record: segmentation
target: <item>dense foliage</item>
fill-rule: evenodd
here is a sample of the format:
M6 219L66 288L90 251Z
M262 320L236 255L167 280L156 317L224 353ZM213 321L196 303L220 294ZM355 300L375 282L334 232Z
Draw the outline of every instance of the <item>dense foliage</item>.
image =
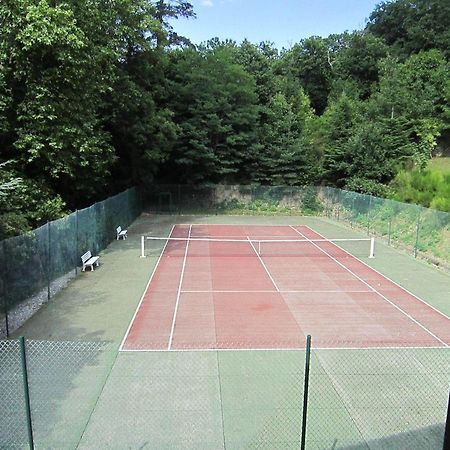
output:
M184 0L68 0L56 3L49 0L3 0L0 5L0 237L15 234L134 184L149 184L157 181L190 183L327 184L380 195L390 194L389 184L399 171L413 167L420 172L432 155L450 139L450 3L446 0L399 0L381 3L372 14L364 30L325 37L312 36L280 51L268 43L233 42L214 39L197 48L174 30L174 19L196 17L191 4ZM412 174L397 178L395 186L404 190ZM445 207L447 200L425 200L434 207Z

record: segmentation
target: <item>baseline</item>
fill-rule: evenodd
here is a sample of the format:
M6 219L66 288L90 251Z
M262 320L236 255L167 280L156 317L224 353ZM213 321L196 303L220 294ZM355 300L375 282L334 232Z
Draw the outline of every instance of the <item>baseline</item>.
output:
M305 351L305 347L299 347L265 348L258 347L254 348L198 348L176 349L124 349L118 351L125 353L166 353L185 352L183 353L192 352L192 353L199 352L254 352L291 351ZM410 346L404 345L406 346L364 347L328 347L314 346L312 350L341 351L347 351L388 350L428 350L433 349L438 350L442 350L443 346Z
M284 293L340 293L344 294L351 293L372 293L372 290L281 290L277 292ZM273 293L273 290L182 290L181 293Z

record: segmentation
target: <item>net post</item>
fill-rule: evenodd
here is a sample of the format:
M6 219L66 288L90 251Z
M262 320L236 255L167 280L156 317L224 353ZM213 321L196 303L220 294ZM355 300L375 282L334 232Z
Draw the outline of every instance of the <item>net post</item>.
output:
M34 444L32 424L31 409L31 405L29 388L28 375L26 353L25 340L22 335L19 339L21 361L23 381L24 392L25 408L27 423L28 441L30 450L34 450Z
M375 256L375 238L372 236L370 240L370 249L369 258L374 258Z
M301 440L301 450L305 450L306 446L306 438L307 416L308 397L309 385L310 359L311 347L311 335L307 335L306 347L305 364L304 384L303 401L302 421Z
M141 253L140 257L143 258L145 258L145 237L143 234L141 237Z
M261 255L261 242L262 241L258 240L258 254Z

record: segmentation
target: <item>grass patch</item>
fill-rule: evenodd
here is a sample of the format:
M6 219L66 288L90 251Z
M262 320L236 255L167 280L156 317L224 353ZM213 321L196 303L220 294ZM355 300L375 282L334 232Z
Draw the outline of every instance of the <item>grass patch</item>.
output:
M428 168L434 171L441 172L439 173L446 174L450 174L450 157L438 157L431 159L428 165Z

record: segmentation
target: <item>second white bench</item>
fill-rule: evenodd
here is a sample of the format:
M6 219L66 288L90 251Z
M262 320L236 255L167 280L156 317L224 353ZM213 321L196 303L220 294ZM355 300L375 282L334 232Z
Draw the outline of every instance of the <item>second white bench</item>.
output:
M120 225L119 227L116 228L116 239L118 240L122 238L124 241L127 237L127 230L123 230Z

